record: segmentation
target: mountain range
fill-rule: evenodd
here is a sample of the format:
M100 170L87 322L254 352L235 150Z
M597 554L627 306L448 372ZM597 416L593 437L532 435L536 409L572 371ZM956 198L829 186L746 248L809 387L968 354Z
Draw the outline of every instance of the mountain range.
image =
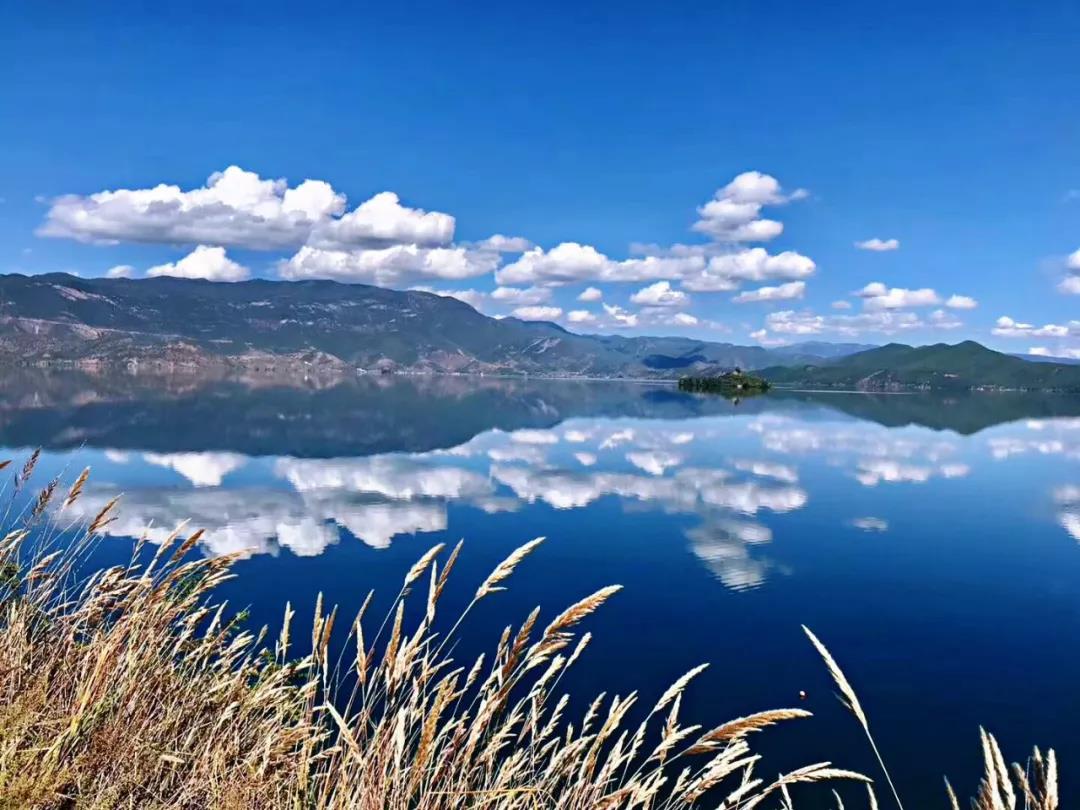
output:
M186 369L311 376L351 374L356 370L616 378L672 378L713 374L733 368L756 369L774 384L872 390L985 388L1080 391L1080 366L1023 359L993 351L973 341L920 347L813 341L770 349L688 338L577 334L551 322L489 317L458 299L422 291L406 291L320 280L290 282L261 280L227 283L169 277L142 279L86 279L67 274L23 275L0 275L0 363Z
M1046 362L1033 362L994 351L971 340L952 345L942 343L920 347L894 343L820 363L776 366L763 369L759 373L774 384L864 390L887 390L922 389L947 390L994 389L1080 392L1080 366Z
M860 344L807 343L775 350L679 337L635 337L575 334L553 323L488 317L458 299L420 291L404 291L329 281L286 282L262 280L228 283L166 277L143 279L85 279L66 274L26 275L0 275L0 360L41 363L156 364L199 366L218 364L269 367L294 365L431 372L495 373L609 377L671 377L734 367L757 368L779 364L816 362L869 348Z

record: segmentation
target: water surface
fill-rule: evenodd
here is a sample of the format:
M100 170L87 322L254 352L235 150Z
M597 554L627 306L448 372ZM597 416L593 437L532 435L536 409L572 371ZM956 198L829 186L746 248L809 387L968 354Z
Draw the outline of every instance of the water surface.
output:
M860 692L883 750L911 806L941 806L941 774L971 789L977 780L979 723L998 733L1010 757L1021 758L1030 744L1053 745L1068 762L1080 757L1077 684L1080 671L1080 401L1061 397L810 394L781 392L738 402L679 393L669 386L452 378L383 378L321 386L28 374L8 377L0 390L0 458L19 458L41 445L40 479L92 467L92 483L77 506L89 517L118 492L124 505L94 563L126 558L135 535L159 540L184 518L208 531L200 553L246 552L225 594L237 608L250 604L253 622L276 624L287 599L304 614L321 592L349 613L375 587L389 600L411 562L437 542L467 541L443 615L459 608L488 570L521 542L543 534L548 540L511 581L511 590L480 605L462 642L462 657L491 646L500 630L539 603L549 615L604 584L621 583L626 589L588 623L596 638L583 665L563 683L581 697L641 689L646 703L694 664L714 663L688 695L683 715L707 724L768 707L802 705L817 717L760 739L778 767L823 759L870 772L873 766L857 726L838 706L826 674L798 628L807 623L830 645Z

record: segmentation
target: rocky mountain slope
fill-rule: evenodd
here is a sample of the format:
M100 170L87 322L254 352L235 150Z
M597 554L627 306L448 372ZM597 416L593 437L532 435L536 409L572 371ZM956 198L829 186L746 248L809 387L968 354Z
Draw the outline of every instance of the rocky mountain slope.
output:
M229 284L167 277L144 279L85 279L65 274L0 276L0 362L118 365L136 363L176 367L224 364L272 369L293 366L457 372L616 377L663 377L735 367L754 368L784 363L813 361L842 349L825 343L825 354L791 348L781 351L675 337L656 338L574 334L553 323L489 318L459 300L419 291L399 291L364 285L321 281L290 282L254 280Z

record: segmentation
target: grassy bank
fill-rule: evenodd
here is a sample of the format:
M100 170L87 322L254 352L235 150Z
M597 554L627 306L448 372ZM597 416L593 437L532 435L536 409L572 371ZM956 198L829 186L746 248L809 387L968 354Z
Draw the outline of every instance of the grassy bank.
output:
M69 526L64 513L80 496L86 473L67 490L52 482L20 512L10 510L0 546L0 808L416 808L428 810L471 808L798 808L800 796L829 794L834 779L865 782L864 806L900 804L884 772L877 784L809 755L806 767L778 776L751 748L755 732L810 716L802 709L771 710L724 722L681 717L682 695L703 666L685 674L660 695L599 696L578 716L567 716L569 698L558 690L562 673L582 660L590 638L580 625L619 589L605 587L550 618L535 610L495 641L490 654L471 661L454 661L453 650L474 604L497 596L541 540L518 547L478 585L464 614L443 618L438 606L462 548L433 547L408 571L386 616L368 616L369 597L357 616L342 616L321 601L303 627L287 604L280 630L256 632L214 600L214 588L229 576L236 557L196 558L200 532L180 529L156 548L137 543L129 563L84 575L79 570L119 506L111 502L89 525ZM1054 810L1057 806L1054 755L1008 771L992 737L983 735L986 771L976 808ZM874 745L866 715L836 662L811 634L846 702ZM7 485L26 494L36 455ZM345 650L331 649L331 632L344 621L350 627ZM303 632L312 653L293 656L294 634ZM406 602L419 608L417 623L406 623Z

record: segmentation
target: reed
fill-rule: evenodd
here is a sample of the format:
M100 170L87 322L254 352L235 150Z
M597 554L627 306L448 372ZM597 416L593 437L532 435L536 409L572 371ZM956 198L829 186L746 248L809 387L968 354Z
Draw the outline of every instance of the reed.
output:
M569 717L570 698L557 690L563 673L580 661L591 637L579 629L619 589L603 588L542 623L538 609L504 631L490 652L474 661L455 661L451 636L461 628L464 616L442 618L438 604L461 546L447 555L436 545L408 571L385 617L368 618L369 597L350 623L345 650L331 650L332 629L345 621L320 598L311 621L311 652L294 656L295 612L288 604L280 631L254 630L213 596L216 587L231 576L236 555L202 559L195 550L202 533L179 527L151 556L143 538L136 543L129 563L83 574L79 570L119 506L112 501L89 525L65 525L65 516L88 480L84 472L64 496L52 482L22 510L9 506L7 532L0 532L0 726L0 808L272 808L344 810L559 808L716 808L794 807L795 786L854 779L871 787L868 778L821 761L772 778L750 745L757 732L810 714L798 709L761 712L714 726L684 723L680 715L683 696L703 667L691 670L660 695L648 713L635 714L639 695L598 696L580 716ZM1031 770L1007 772L992 736L984 735L988 767L979 796L996 796L1015 783L1011 797L1039 810L1056 810L1056 760L1038 755ZM541 542L534 540L513 551L478 588L465 614L479 601L494 598ZM26 487L35 465L29 462L18 472L17 489ZM410 599L423 610L405 611Z

